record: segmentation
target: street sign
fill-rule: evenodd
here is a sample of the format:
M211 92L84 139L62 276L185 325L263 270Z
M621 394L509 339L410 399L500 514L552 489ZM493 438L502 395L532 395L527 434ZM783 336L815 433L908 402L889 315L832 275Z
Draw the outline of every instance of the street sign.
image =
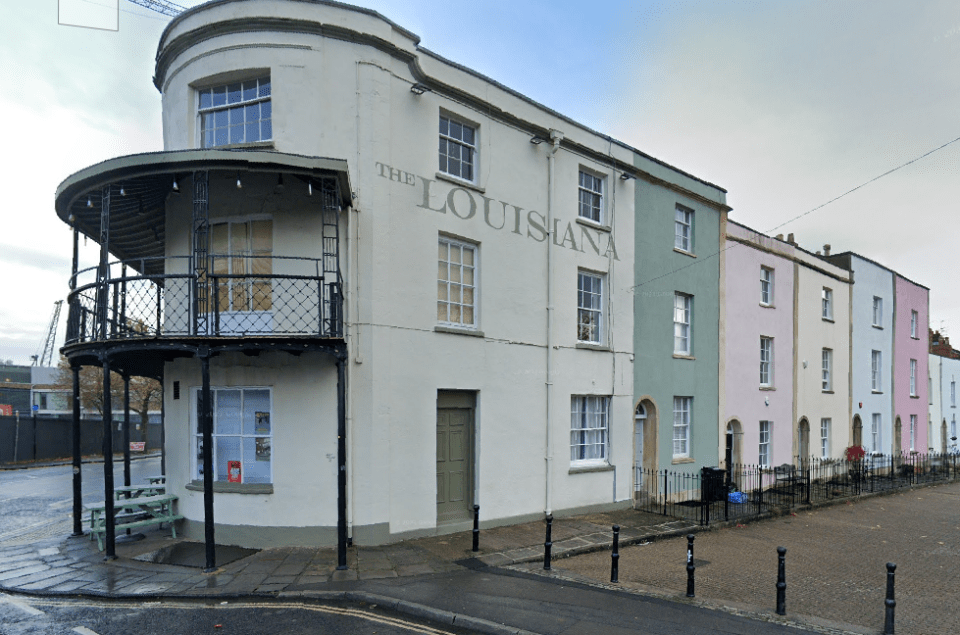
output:
M32 410L35 412L37 412L39 409L39 405L35 404L32 406Z

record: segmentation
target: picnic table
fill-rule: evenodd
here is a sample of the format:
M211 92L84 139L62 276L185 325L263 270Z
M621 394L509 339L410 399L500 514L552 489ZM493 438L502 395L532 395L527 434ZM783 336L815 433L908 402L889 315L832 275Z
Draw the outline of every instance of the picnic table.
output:
M153 484L165 484L166 479L165 475L151 475L146 477L145 477L148 483Z
M129 498L122 498L114 503L114 514L115 528L119 530L130 529L156 524L169 523L174 537L176 537L175 521L184 517L174 512L173 505L178 500L177 496L169 494L156 494ZM104 551L104 538L106 531L105 501L85 505L84 509L90 512L90 535L96 537L99 550Z
M136 498L166 494L166 487L162 484L152 484L148 485L136 485L115 487L115 491L116 500L131 498Z

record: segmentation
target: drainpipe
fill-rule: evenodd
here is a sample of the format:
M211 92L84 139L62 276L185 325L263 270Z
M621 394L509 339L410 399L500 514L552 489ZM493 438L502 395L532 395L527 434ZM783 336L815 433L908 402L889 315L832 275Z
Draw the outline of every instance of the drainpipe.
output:
M553 343L552 332L554 307L552 290L553 282L551 257L554 238L552 215L555 165L555 156L564 137L563 133L557 130L550 129L550 138L552 146L548 155L548 195L546 216L547 230L546 273L547 277L546 318L546 366L545 391L546 395L545 412L545 515L550 516L552 512L552 496L551 483L552 461L552 449L550 436L551 416L551 407L553 376Z

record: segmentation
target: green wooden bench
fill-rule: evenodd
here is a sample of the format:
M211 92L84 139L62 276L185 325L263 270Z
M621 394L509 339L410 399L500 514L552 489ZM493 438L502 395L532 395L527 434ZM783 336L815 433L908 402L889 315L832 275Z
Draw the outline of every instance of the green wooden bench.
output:
M178 499L176 495L163 494L118 500L114 504L114 526L116 531L120 531L154 525L170 524L173 537L176 538L175 521L184 517L174 512L173 505ZM99 550L103 551L105 547L104 543L106 530L105 502L85 505L85 509L90 512L90 531L91 537L96 537Z

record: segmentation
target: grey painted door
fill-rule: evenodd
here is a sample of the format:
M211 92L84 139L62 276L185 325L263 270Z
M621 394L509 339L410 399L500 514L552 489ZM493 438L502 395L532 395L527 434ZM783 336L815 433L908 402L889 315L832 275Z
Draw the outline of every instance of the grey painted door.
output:
M438 523L448 523L466 520L470 518L473 490L472 485L473 463L472 465L473 408L456 408L442 407L438 403L437 416L437 515Z

